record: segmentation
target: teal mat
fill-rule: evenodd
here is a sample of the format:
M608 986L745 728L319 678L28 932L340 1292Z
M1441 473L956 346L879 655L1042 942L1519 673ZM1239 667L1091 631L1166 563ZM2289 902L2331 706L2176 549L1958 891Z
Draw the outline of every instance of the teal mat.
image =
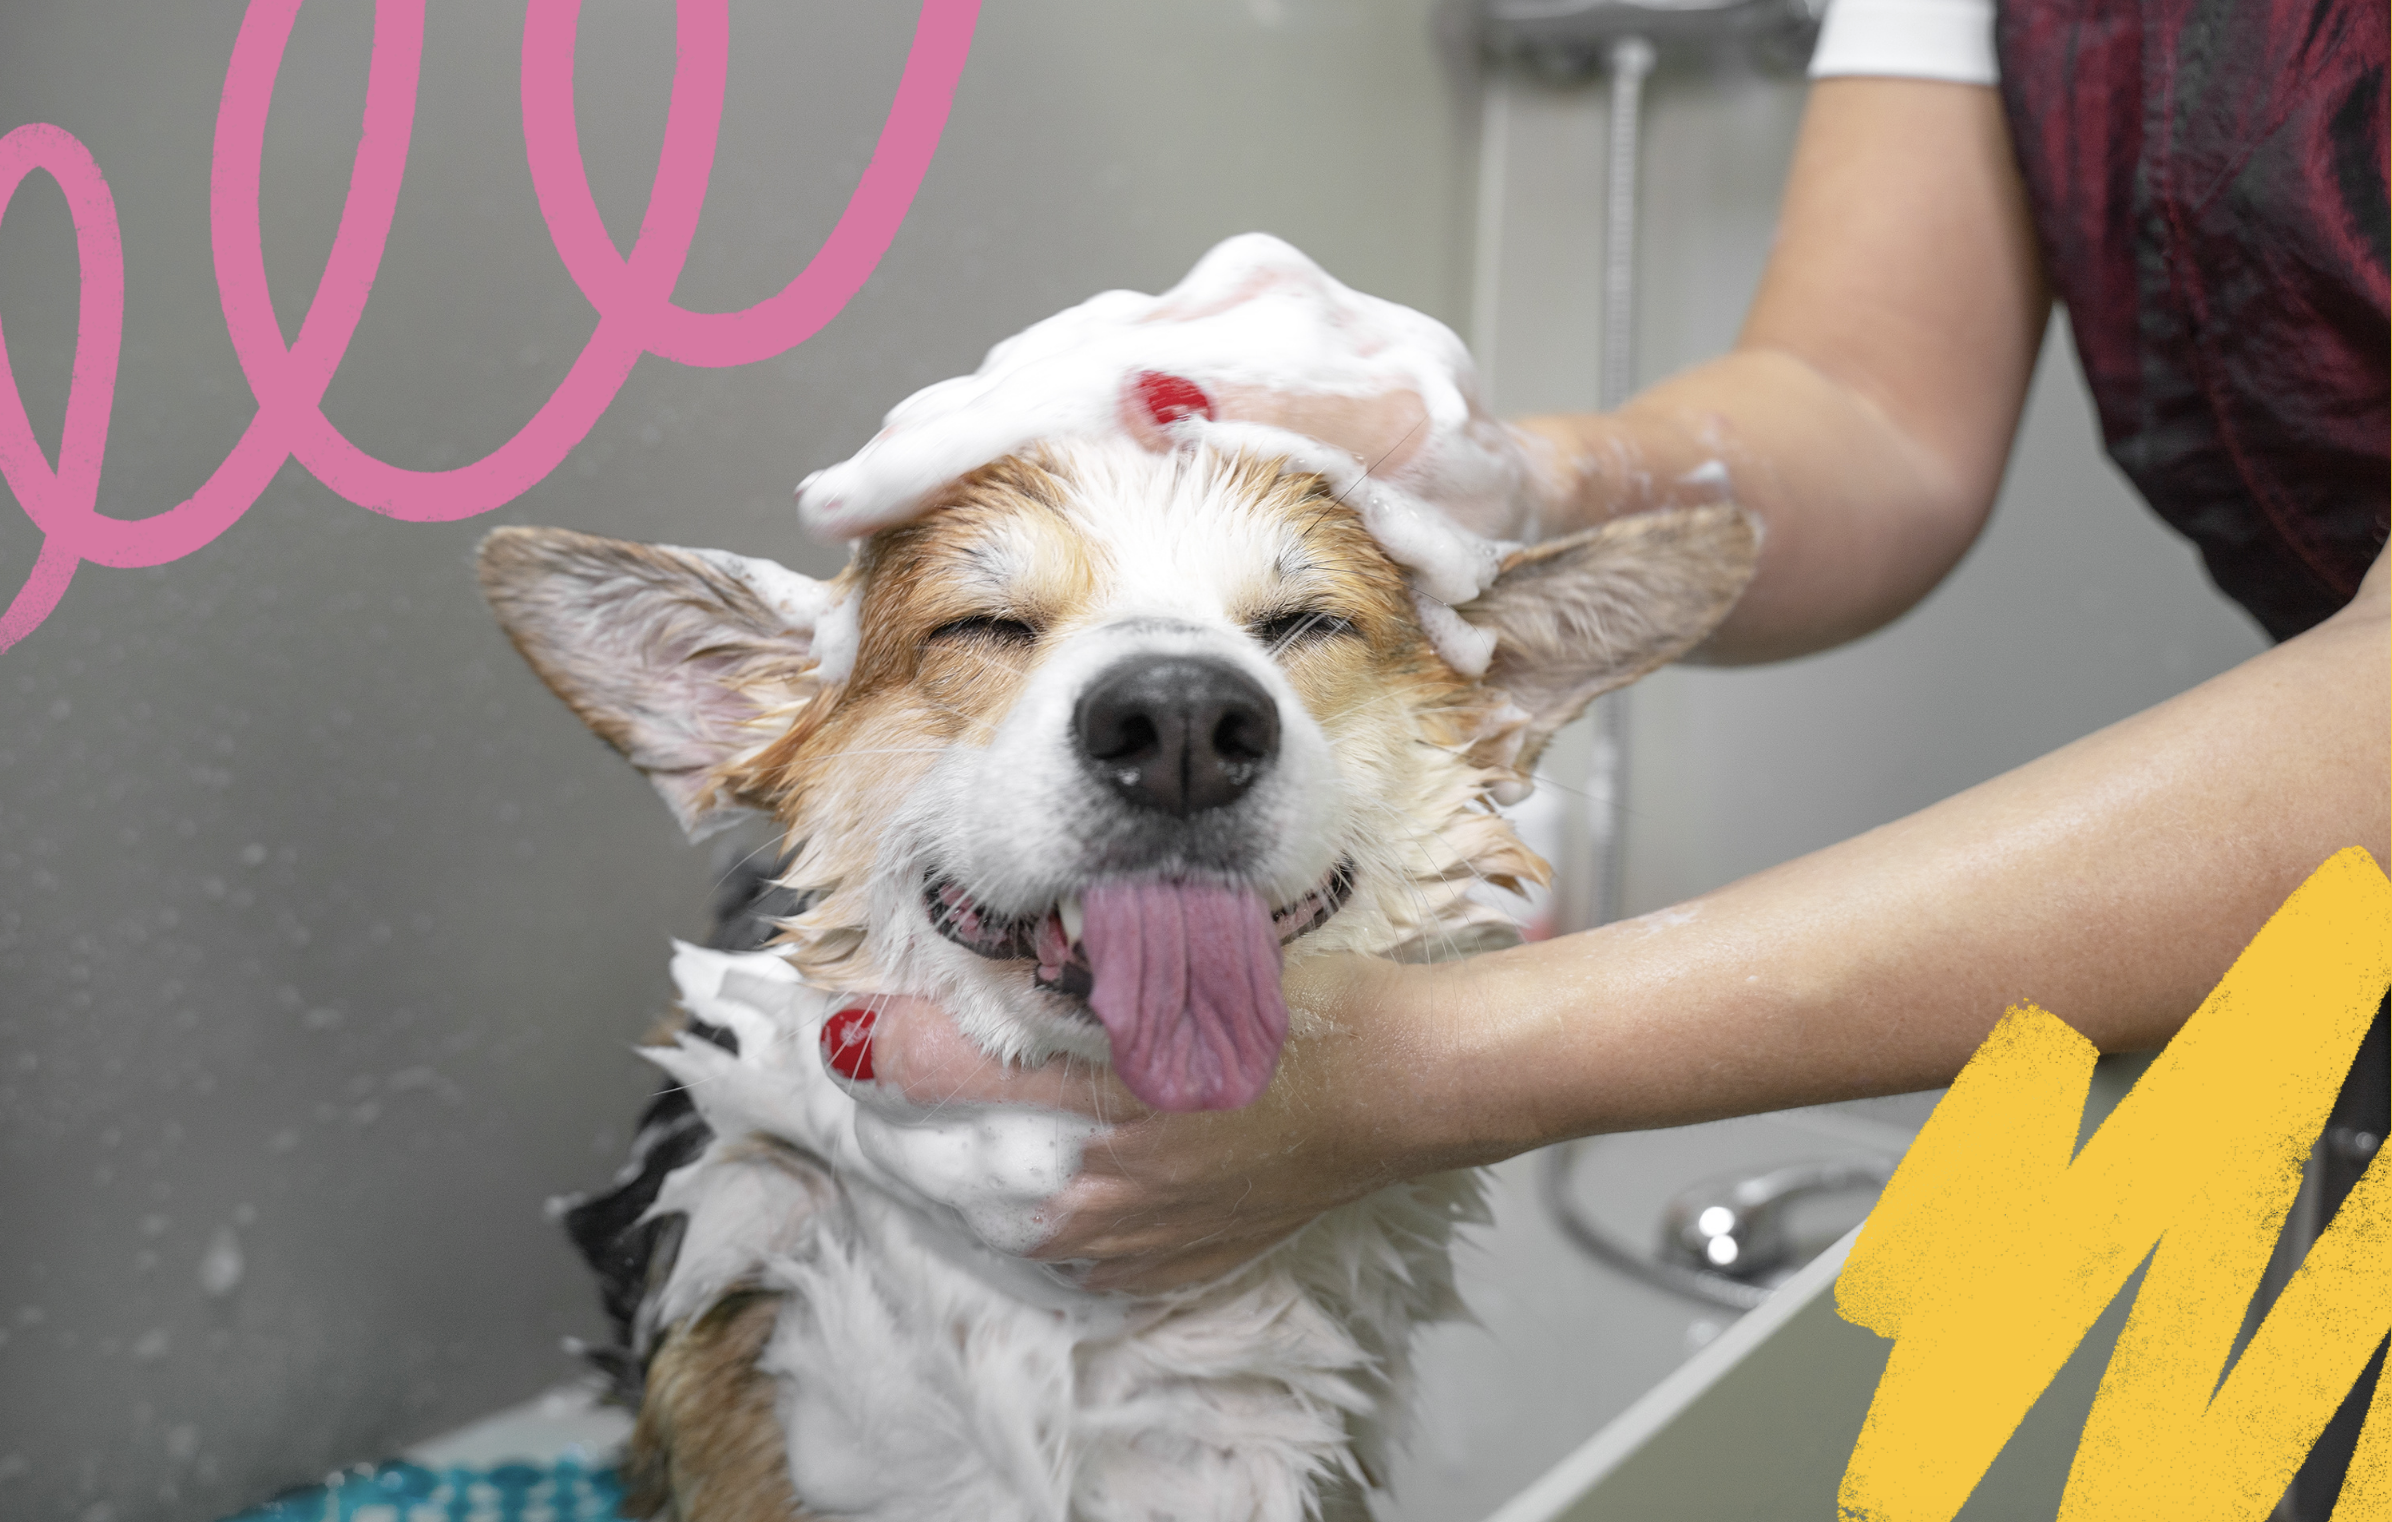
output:
M454 1467L438 1470L403 1462L358 1468L335 1476L322 1485L292 1491L224 1520L228 1522L620 1522L621 1487L612 1468L589 1469L568 1458L550 1464L508 1463L485 1469Z

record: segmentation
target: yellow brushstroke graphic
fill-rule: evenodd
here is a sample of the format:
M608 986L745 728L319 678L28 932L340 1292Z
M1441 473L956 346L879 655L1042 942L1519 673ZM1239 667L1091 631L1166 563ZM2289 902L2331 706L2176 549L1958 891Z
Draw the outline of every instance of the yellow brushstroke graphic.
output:
M2353 848L2331 858L2283 905L2113 1115L2071 1161L2096 1049L2054 1016L2031 1006L2010 1009L1950 1089L1872 1214L1836 1284L1841 1315L1896 1342L1841 1487L1840 1513L1856 1522L1941 1522L1954 1516L2027 1411L2140 1263L2151 1264L2101 1384L2066 1489L2060 1519L2263 1519L2392 1324L2392 1171L2377 1156L2221 1385L2219 1379L2319 1133L2392 974L2392 885L2365 851ZM2335 1522L2392 1517L2392 1380L2379 1382Z

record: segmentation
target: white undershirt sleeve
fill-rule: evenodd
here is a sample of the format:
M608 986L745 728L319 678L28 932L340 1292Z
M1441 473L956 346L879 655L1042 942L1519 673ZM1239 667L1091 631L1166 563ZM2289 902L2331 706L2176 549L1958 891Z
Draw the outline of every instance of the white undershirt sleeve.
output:
M1832 0L1809 69L1811 77L1864 76L1908 77L1987 85L1999 82L1993 36L1994 0Z

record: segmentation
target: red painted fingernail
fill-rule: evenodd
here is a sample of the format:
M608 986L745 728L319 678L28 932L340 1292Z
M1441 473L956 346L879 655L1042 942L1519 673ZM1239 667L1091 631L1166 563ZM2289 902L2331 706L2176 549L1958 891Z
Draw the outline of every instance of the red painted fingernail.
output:
M838 1010L826 1020L820 1037L825 1064L836 1074L855 1082L873 1082L872 1035L877 1013L867 1008L853 1007Z
M1214 416L1211 401L1202 388L1186 378L1161 372L1143 371L1133 377L1133 385L1142 405L1156 424L1167 428L1190 415L1209 420Z

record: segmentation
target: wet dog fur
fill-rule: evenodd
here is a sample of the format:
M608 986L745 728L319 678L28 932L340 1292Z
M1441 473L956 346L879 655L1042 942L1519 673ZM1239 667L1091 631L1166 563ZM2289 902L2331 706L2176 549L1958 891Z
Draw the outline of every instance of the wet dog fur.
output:
M994 1057L1106 1061L1108 1040L1080 1000L941 936L923 907L925 877L944 873L996 915L1033 915L1106 874L1217 876L1288 904L1342 871L1351 890L1324 923L1283 949L1289 963L1334 950L1429 960L1504 943L1508 923L1470 889L1542 881L1546 871L1488 804L1592 698L1686 652L1723 618L1755 565L1758 527L1732 505L1641 515L1520 552L1462 617L1498 636L1491 667L1475 681L1448 666L1425 637L1406 577L1320 479L1269 459L1072 444L1001 460L954 483L932 513L868 539L838 579L816 584L765 562L541 529L500 529L482 547L481 581L508 634L548 685L649 777L693 834L741 811L767 816L786 847L787 913L774 948L814 989L932 995ZM1420 1180L1342 1207L1234 1275L1146 1306L1113 1333L1044 1344L1051 1315L891 1245L916 1228L896 1203L834 1176L797 1138L716 1137L672 1175L683 1192L702 1174L778 1221L748 1264L660 1325L679 1227L652 1198L638 1213L645 1273L630 1359L645 1384L627 1466L631 1513L700 1522L784 1522L812 1504L870 1517L1358 1516L1401 1428L1411 1328L1456 1313L1447 1256L1452 1229L1482 1213L1472 1175ZM1072 766L1067 735L1075 697L1124 654L1160 649L1234 663L1278 705L1282 742L1269 776L1215 817L1151 829ZM833 1301L910 1295L948 1307L959 1372L916 1380L903 1399L1050 1407L1037 1434L993 1435L988 1411L938 1419L990 1450L980 1467L811 1497L793 1477L830 1474L801 1431L873 1375L877 1344L835 1334Z

